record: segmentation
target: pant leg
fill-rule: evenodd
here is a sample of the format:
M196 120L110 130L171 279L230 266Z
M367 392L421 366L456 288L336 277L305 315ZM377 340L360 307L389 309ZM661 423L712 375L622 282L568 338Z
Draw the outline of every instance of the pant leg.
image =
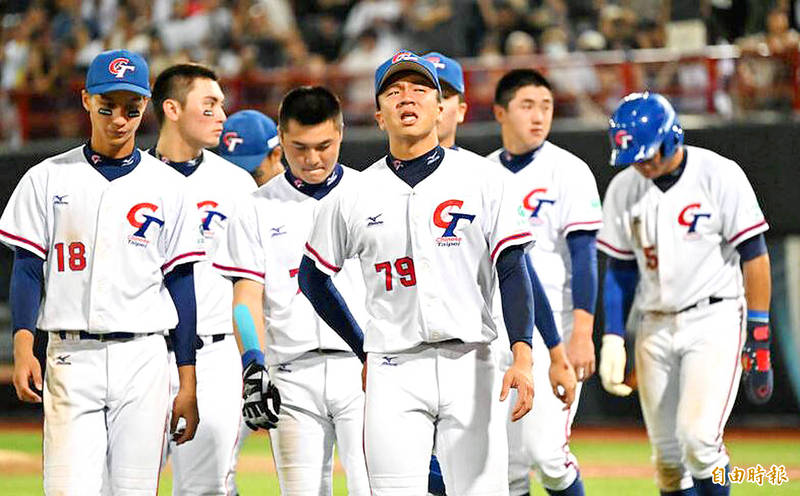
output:
M503 406L499 401L501 382L494 357L488 344L437 345L436 378L439 385L440 407L437 428L437 446L442 473L448 493L459 495L508 495L508 450ZM422 460L427 462L423 454Z
M235 340L232 335L219 342L206 343L198 352L196 363L198 409L201 420L194 439L186 444L172 446L173 494L184 496L202 495L207 496L217 495L226 496L232 493L232 488L228 487L227 480L232 470L234 450L237 440L242 409L242 371L241 360ZM177 368L172 372L177 375Z
M116 496L151 495L155 493L158 483L166 420L171 407L170 400L170 378L168 356L163 337L158 334L120 342L107 342L109 389L106 418L108 429L108 480L111 491Z
M676 430L676 419L680 390L680 358L673 350L675 327L674 317L647 314L643 317L635 347L635 361L641 407L653 453L653 459L656 466L656 482L661 491L675 491L692 487L693 483L684 461Z
M45 375L43 396L44 416L43 449L43 473L44 491L46 495L83 496L100 495L106 459L107 438L104 407L106 394L106 362L104 345L95 341L61 339L57 333L52 333L46 354L47 366Z
M361 377L362 363L352 354L336 354L326 357L326 402L335 427L337 452L346 474L348 494L352 496L366 496L370 494L363 443L364 394L361 388Z
M368 354L367 385L365 400L364 439L365 454L370 485L373 496L419 496L427 494L427 487L430 457L433 444L434 421L438 400L438 385L436 381L436 350L428 345L412 351L400 354Z

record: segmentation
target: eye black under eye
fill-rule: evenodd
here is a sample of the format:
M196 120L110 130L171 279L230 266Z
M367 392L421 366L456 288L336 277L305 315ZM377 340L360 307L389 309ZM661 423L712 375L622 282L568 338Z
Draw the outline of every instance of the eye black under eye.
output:
M208 110L204 110L203 113L204 116L212 117L213 116L213 112L214 111L206 109Z
M107 108L99 108L98 111L99 114L103 115L108 116L112 115L112 110Z
M130 110L126 113L129 118L133 118L138 117L141 115L141 111L137 109L138 110Z

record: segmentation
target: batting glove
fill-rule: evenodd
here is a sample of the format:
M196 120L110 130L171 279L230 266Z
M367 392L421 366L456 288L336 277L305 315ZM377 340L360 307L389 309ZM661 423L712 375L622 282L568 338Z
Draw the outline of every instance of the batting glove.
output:
M610 393L617 396L629 396L633 389L624 383L625 376L626 356L625 346L623 337L615 334L605 334L603 337L600 355L599 373L604 389Z
M243 413L243 418L247 426L253 430L260 428L267 429L275 428L278 421L278 415L280 411L281 400L279 391L269 380L268 374L263 365L251 360L243 370L243 396L244 400Z
M742 351L743 383L746 395L750 402L757 405L765 404L771 398L773 390L773 371L771 366L770 347L771 336L770 335L768 313L764 312L749 311L747 323L747 337L745 345Z

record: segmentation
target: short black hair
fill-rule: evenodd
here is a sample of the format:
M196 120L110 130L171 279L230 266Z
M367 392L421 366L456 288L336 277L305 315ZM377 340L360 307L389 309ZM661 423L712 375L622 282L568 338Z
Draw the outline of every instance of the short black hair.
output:
M278 126L283 133L287 130L289 121L293 120L304 126L310 126L320 124L332 119L337 128L341 128L343 119L340 100L333 92L322 86L302 86L289 91L284 97L280 105L279 112Z
M459 103L466 103L465 95L457 90L452 85L447 82L440 79L439 80L442 92L442 99L448 99L455 95L459 95Z
M164 119L163 104L166 99L173 99L185 106L186 100L186 96L190 90L195 79L203 78L218 81L216 73L211 69L203 65L190 63L184 63L171 66L160 73L156 79L152 89L152 98L153 106L159 126L163 124Z
M514 97L517 91L521 88L527 86L545 87L552 92L552 87L549 81L538 71L534 69L517 69L509 72L504 75L497 84L495 91L494 104L507 108L508 104Z

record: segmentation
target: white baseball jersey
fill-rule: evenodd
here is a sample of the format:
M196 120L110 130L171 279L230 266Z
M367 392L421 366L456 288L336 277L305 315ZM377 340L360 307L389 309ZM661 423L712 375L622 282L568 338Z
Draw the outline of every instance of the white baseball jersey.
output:
M688 155L685 169L677 183L664 192L631 167L617 174L609 185L603 207L604 224L598 236L598 247L610 256L625 260L636 260L641 271L636 304L644 311L676 312L709 297L736 298L743 294L742 274L739 267L740 257L734 248L741 242L769 229L753 190L741 168L734 162L706 149L684 146Z
M130 173L109 182L86 159L82 146L46 160L32 168L24 175L11 197L0 220L0 240L13 247L23 247L45 260L45 296L38 316L37 328L45 330L84 330L95 333L118 332L156 332L175 327L178 322L177 312L163 281L164 276L178 264L201 260L204 256L194 200L186 191L184 177L142 151L141 161Z
M237 208L246 201L246 196L257 189L255 181L247 172L210 151L203 150L203 159L197 170L184 179L187 187L195 199L203 232L204 244L207 259L194 265L194 275L197 312L197 335L233 334L231 314L233 294L232 283L212 268L212 261L219 245L226 243L226 231L230 219L235 218Z
M312 228L315 213L320 201L304 193L290 183L285 174L275 177L256 191L250 203L229 226L227 241L216 253L213 266L225 276L247 278L265 285L264 309L267 337L265 358L268 364L274 365L288 362L308 351L317 349L351 351L350 347L317 315L307 298L299 291L297 277L305 243ZM363 309L364 292L360 269L355 261L350 261L347 268L334 278L334 282L356 318L361 322L365 313ZM341 167L341 177L330 176L329 181L341 181L328 196L354 181L359 172Z
M511 196L504 193L507 185L495 165L473 154L447 149L441 163L435 171L413 188L395 175L384 157L377 161L345 188L339 188L321 202L311 236L305 250L320 270L330 275L339 272L345 259L355 257L360 259L367 292L367 311L371 319L366 327L364 349L368 352L391 352L407 350L423 343L458 339L468 343L491 342L497 335L491 312L491 301L497 278L493 265L499 252L508 246L529 244L532 237Z
M531 260L554 312L571 311L573 307L571 284L571 257L566 238L570 232L584 230L598 230L602 225L602 210L594 176L585 162L571 153L549 142L545 141L533 157L532 162L512 176L522 195L520 200L536 242L530 252ZM500 163L501 149L490 154L487 158Z

